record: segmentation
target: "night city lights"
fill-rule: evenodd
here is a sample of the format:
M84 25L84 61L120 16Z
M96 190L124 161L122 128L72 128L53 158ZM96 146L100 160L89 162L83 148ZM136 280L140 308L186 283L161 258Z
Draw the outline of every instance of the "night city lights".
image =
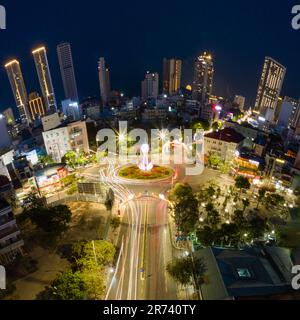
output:
M69 0L41 2L3 0L0 5L0 305L0 318L5 311L12 317L18 312L40 319L46 314L57 318L66 311L66 318L103 319L172 316L180 319L186 316L200 319L204 310L213 315L219 311L223 317L228 305L230 316L244 316L245 310L235 311L241 301L300 300L300 62L300 5L289 0L252 2L211 0L173 1L141 0L134 3L119 0L79 3ZM276 312L279 304L265 308L247 308L256 318L263 309ZM18 303L36 300L36 305Z

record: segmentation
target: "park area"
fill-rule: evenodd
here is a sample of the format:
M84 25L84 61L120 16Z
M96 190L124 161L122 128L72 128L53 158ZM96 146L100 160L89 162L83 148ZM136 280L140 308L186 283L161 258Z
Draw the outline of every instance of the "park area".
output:
M25 244L25 257L19 259L18 268L18 272L15 270L9 273L11 294L4 297L4 299L11 300L26 300L43 299L45 294L49 294L49 289L55 280L57 285L57 276L63 273L62 277L65 285L66 277L79 279L80 285L84 285L82 275L92 274L92 272L82 272L70 273L70 268L72 265L72 256L76 247L81 246L84 253L84 259L88 260L88 254L92 240L100 250L102 245L111 246L111 251L114 252L114 247L109 243L102 241L106 236L109 230L110 214L104 205L96 203L74 202L67 204L72 214L67 229L54 239L53 235L45 232L37 228L31 221L27 220L19 224ZM23 272L19 272L20 268Z

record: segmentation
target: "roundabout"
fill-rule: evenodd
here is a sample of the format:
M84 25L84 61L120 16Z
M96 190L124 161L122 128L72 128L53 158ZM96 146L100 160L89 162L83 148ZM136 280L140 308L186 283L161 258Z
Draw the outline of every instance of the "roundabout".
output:
M154 165L152 169L147 171L142 170L136 165L130 165L132 166L127 166L120 169L117 174L120 178L128 180L149 181L153 180L156 181L165 180L170 178L174 175L174 171L173 169L169 167L161 166Z

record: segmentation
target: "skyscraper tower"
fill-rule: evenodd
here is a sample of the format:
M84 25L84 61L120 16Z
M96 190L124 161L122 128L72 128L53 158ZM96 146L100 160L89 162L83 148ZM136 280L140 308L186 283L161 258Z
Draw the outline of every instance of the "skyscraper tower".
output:
M79 102L78 95L76 80L73 62L71 47L69 43L62 43L57 46L57 51L60 68L63 84L65 95L65 99L70 99L73 101Z
M265 60L259 86L255 104L255 111L261 115L261 116L265 117L267 121L273 121L275 111L281 91L286 72L286 68L278 62L270 57L266 57Z
M28 97L23 77L20 66L19 61L15 60L11 60L13 61L8 62L5 66L8 76L13 93L16 104L19 112L22 123L27 123L28 125L31 121L30 116L28 110Z
M145 76L145 78L142 82L142 99L145 100L149 98L155 98L155 100L158 96L159 90L159 74L157 73L151 73L148 71Z
M193 99L197 100L201 102L206 102L207 98L212 94L213 85L214 67L213 59L211 54L204 52L203 54L196 58L195 65L194 79L193 88Z
M163 89L164 93L168 93L170 95L177 93L180 88L181 84L181 77L182 61L174 58L172 59L166 59L166 57L163 61Z
M106 106L108 102L111 90L110 85L110 72L108 68L106 68L105 60L102 56L99 60L98 65L99 78L100 86L100 90L101 98L103 106Z
M46 107L47 112L51 111L55 111L57 109L57 105L55 97L54 88L53 88L51 76L47 57L46 48L44 47L40 47L32 52L34 59L38 76L41 89L44 100Z

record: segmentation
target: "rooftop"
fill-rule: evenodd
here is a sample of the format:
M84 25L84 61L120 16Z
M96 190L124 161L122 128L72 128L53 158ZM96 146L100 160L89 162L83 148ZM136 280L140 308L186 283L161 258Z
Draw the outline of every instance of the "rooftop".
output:
M230 128L225 128L225 129L209 133L205 135L205 137L218 140L224 141L226 142L239 144L241 142L245 139L241 134L237 133L234 129Z
M203 296L205 300L220 300L232 298L280 294L286 292L290 289L291 274L288 270L293 266L290 258L290 254L286 249L276 248L251 247L241 250L209 247L198 251L199 256L203 258L207 266L208 270L204 283L201 287Z

